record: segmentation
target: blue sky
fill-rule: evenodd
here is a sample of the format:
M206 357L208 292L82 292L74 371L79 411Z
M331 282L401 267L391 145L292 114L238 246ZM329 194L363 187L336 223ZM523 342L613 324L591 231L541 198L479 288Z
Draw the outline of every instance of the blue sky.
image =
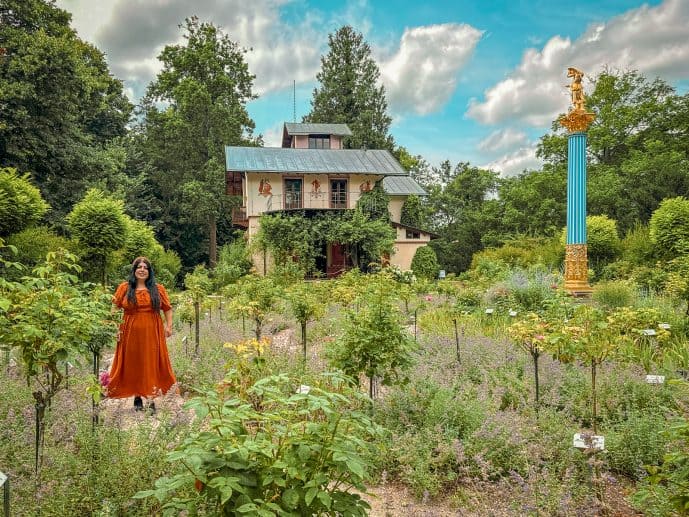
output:
M267 145L278 145L282 123L293 119L293 81L296 81L296 120L308 113L321 55L327 53L327 35L347 23L364 35L381 70L393 123L391 131L397 143L427 159L433 166L446 159L490 167L508 176L539 165L534 149L539 137L548 131L553 118L568 108L566 68L572 65L593 76L604 68L637 69L648 77L661 77L684 93L689 85L689 0L657 0L644 3L632 0L589 1L521 0L506 1L470 0L412 2L406 0L391 2L368 0L321 2L301 0L99 0L58 0L57 4L73 13L73 24L81 36L104 50L114 74L123 79L134 102L159 69L156 57L165 44L179 41L181 34L177 26L187 16L196 15L219 26L238 44L254 49L246 55L260 98L250 104L248 109Z

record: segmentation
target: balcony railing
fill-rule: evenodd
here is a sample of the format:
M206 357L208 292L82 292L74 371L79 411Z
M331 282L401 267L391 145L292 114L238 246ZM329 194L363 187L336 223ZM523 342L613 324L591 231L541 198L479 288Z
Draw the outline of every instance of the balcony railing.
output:
M248 228L249 224L246 207L236 207L232 209L232 225Z

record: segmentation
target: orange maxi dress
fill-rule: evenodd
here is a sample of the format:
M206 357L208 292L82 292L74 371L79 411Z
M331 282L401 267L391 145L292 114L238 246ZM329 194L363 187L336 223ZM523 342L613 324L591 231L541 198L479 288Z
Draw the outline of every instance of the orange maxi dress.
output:
M122 398L134 396L150 397L167 392L176 381L169 358L162 318L159 312L154 311L151 305L150 295L147 289L136 291L137 306L130 304L126 297L128 283L124 282L118 286L113 298L113 303L124 310L123 322L120 326L120 335L110 372L110 381L108 387L108 398ZM158 284L161 305L160 309L164 312L171 309L169 298L164 286Z

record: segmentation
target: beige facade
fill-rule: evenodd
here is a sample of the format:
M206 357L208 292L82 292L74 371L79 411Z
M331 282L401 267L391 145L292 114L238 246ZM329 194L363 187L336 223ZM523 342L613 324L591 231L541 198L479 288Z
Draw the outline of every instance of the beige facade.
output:
M246 237L251 242L258 233L261 214L285 211L312 210L350 210L355 208L363 193L370 190L387 176L409 178L401 166L387 151L342 150L342 138L352 133L345 125L331 124L308 124L286 123L283 132L283 148L300 149L286 154L267 149L227 147L228 164L226 177L228 194L242 194L242 206L234 210L232 218L234 224L247 229ZM391 193L388 208L396 235L393 253L389 258L390 263L404 269L409 269L416 250L430 241L432 234L400 225L402 208L409 192L424 192L412 179L398 180L383 187ZM337 275L352 262L347 249L339 243L333 242L324 246L324 263L319 266L329 276ZM273 268L273 259L260 251L253 254L254 266L260 274ZM325 173L320 170L342 171L342 173Z

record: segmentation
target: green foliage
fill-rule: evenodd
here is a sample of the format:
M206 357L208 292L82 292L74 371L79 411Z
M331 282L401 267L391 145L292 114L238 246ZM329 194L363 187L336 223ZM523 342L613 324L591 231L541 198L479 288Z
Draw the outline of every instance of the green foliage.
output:
M35 376L46 371L50 378L44 388L48 401L61 387L63 376L58 367L58 363L70 359L78 361L81 355L86 357L96 337L103 334L113 337L115 332L114 323L109 320L110 308L110 296L98 290L89 295L77 283L76 273L80 271L76 257L62 250L48 254L45 264L34 267L31 275L23 278L22 283L6 284L5 316L9 325L0 328L0 342L17 349L22 361L27 377Z
M371 380L375 377L380 377L384 385L396 384L405 380L404 372L412 366L416 344L400 323L400 312L395 303L395 283L384 273L367 276L367 282L357 300L358 310L347 310L343 331L333 348L327 351L332 365L343 370L347 374L355 378L363 373Z
M15 260L30 268L34 267L44 261L48 252L54 252L61 248L69 250L75 246L66 238L58 235L49 228L45 226L36 226L21 231L10 236L7 240L7 244L16 247L17 253L14 257Z
M182 509L196 514L200 509L216 515L245 514L266 516L283 515L366 515L369 506L354 489L364 492L372 440L380 436L381 431L360 409L363 397L338 376L322 375L308 393L293 393L299 381L284 374L260 379L244 390L236 389L243 381L233 369L226 376L219 390L208 390L188 403L202 420L209 416L210 425L190 434L178 448L167 456L170 462L184 465L184 470L172 476L158 479L155 489L138 492L137 498L155 497L162 502L164 515L177 515ZM198 494L189 489L196 484Z
M209 277L209 271L202 265L197 265L192 272L185 275L184 283L187 291L188 291L195 302L200 302L204 297L212 292L212 282Z
M269 313L277 308L278 303L281 299L282 291L276 284L273 278L268 276L248 275L238 281L230 292L231 296L229 307L230 312L236 315L247 317L253 320L255 325L254 330L257 340L261 339L262 329L263 325Z
M0 10L0 40L4 49L0 64L0 89L3 101L3 113L0 128L0 167L14 167L22 171L30 171L35 182L54 211L53 216L60 220L89 186L98 181L109 181L119 165L107 159L108 149L115 138L124 135L132 108L123 91L122 82L110 74L104 54L90 44L80 39L70 25L70 15L52 2L41 0L3 0ZM3 214L0 220L7 221Z
M234 239L231 243L225 245L219 250L218 262L213 271L213 277L214 285L216 290L235 282L241 277L249 273L252 264L246 242L243 238L239 237Z
M594 301L600 306L607 309L613 309L621 307L632 306L636 297L637 293L634 285L626 281L610 281L606 282L601 282L595 285L592 296Z
M345 138L343 144L346 149L384 149L393 150L394 144L392 137L388 134L391 118L387 113L387 105L384 87L379 84L380 73L378 67L372 57L370 46L364 40L362 35L354 30L351 26L347 25L328 35L329 50L327 55L321 57L321 69L316 76L319 86L314 89L310 113L304 117L303 122L348 124L353 134Z
M12 168L0 168L0 236L6 236L12 233L16 233L37 223L49 209L49 205L43 200L39 190L31 182L28 174L20 175Z
M400 222L401 224L419 228L424 226L424 210L420 198L416 195L411 194L404 201L402 208Z
M635 265L648 265L653 263L657 253L650 235L650 230L648 226L637 223L633 228L629 229L621 242L622 252L622 259L627 261Z
M666 430L664 437L669 443L669 450L663 457L660 466L647 466L649 475L641 487L634 495L634 501L637 506L647 511L649 515L667 515L671 514L686 515L689 511L689 421L685 411L683 415L670 424ZM687 383L683 381L679 383L686 398L687 392Z
M411 264L411 269L417 277L425 278L429 280L433 280L437 278L439 267L438 261L434 250L431 247L425 246L417 248Z
M649 224L651 240L661 254L668 258L673 258L679 255L689 254L689 200L682 196L663 200L657 210L654 211Z
M558 269L564 260L564 247L558 237L542 238L534 238L520 235L506 242L502 246L495 248L487 248L475 253L472 259L472 268L483 259L495 262L499 261L510 267L517 268L525 268L530 266L541 265L551 269Z
M665 417L655 412L646 413L632 412L620 423L607 433L606 440L606 459L611 470L618 472L632 479L640 479L646 476L644 469L645 466L660 464L666 451L667 437L663 435L666 428Z
M356 208L368 217L367 218L374 221L381 220L387 223L391 220L391 215L388 208L389 204L389 197L379 182L369 191L362 193L357 201Z
M122 201L110 197L98 189L90 189L81 201L75 205L67 218L68 225L73 238L84 250L85 260L91 260L100 271L100 278L105 285L105 274L108 256L126 243L128 225Z

